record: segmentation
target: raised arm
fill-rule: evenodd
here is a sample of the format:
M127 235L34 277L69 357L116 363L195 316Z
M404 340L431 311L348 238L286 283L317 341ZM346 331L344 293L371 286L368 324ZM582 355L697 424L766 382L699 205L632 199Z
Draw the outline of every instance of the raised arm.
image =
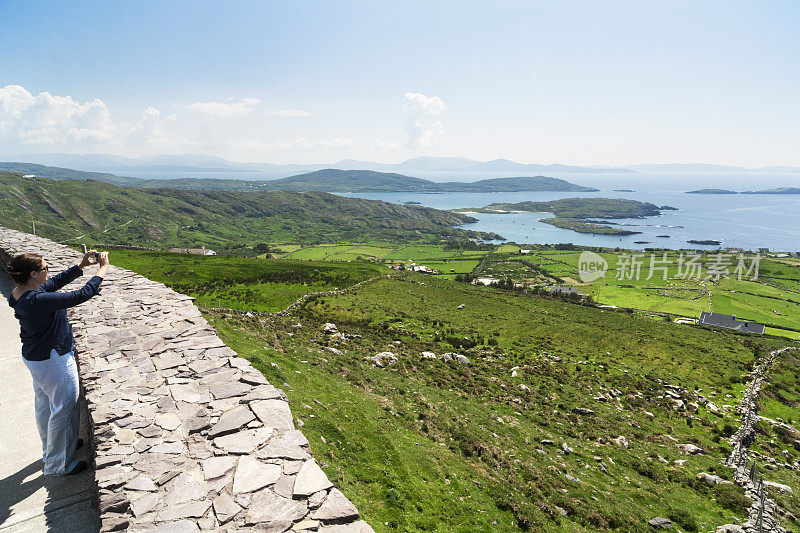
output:
M93 276L82 288L74 291L64 292L38 292L34 295L33 305L37 311L46 312L73 307L87 301L92 297L99 293L101 283L103 278L99 276Z
M100 287L109 265L108 258L108 252L101 252L99 260L99 267L96 274L80 289L68 292L43 291L37 292L34 296L34 305L43 312L65 309L83 303L100 292ZM94 251L87 253L82 262L78 265L69 269L64 274L70 270L75 269L79 271L89 260ZM62 286L70 281L63 282ZM42 287L48 283L46 282Z
M40 291L49 292L53 292L57 291L76 279L83 275L83 269L91 264L96 251L90 249L83 257L78 265L71 267L64 271L58 274L53 276L39 287ZM102 279L104 273L99 275Z
M38 288L45 292L53 292L57 291L66 285L83 275L82 269L79 265L75 265L50 278Z

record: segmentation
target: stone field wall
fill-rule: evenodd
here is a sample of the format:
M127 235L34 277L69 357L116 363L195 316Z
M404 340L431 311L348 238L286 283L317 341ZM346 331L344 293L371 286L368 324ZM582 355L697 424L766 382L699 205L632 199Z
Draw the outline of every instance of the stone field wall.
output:
M135 532L252 531L372 532L372 528L360 518L354 505L335 488L310 454L308 441L296 427L285 393L274 387L247 361L225 345L192 303L192 299L130 271L112 266L97 297L68 312L76 339L77 360L89 418L89 437L94 449L99 511L103 531L125 530ZM0 265L19 252L36 252L47 259L52 275L78 262L81 256L75 250L42 238L0 227ZM76 289L87 281L97 267L88 267L84 276L63 290Z

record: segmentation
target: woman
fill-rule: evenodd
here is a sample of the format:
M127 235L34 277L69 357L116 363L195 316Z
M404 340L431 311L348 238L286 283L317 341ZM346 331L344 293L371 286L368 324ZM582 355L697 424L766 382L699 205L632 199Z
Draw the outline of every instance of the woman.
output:
M64 286L83 275L83 268L91 264L96 252L92 250L84 255L80 263L48 279L49 268L46 261L38 254L26 253L15 256L8 264L7 271L17 285L11 292L8 301L21 325L22 356L33 378L36 420L43 447L44 475L53 476L73 474L85 471L87 462L75 460L73 456L79 444L78 436L80 417L78 406L79 383L74 353L74 339L67 318L66 309L85 302L98 293L108 266L108 252L99 253L99 267L95 275L80 289L69 292L55 292Z

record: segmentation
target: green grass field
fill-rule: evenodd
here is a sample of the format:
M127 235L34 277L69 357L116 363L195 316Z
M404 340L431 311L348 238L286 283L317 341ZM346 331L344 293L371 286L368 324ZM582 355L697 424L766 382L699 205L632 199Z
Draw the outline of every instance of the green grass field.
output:
M722 436L725 424L736 424L734 413L719 418L700 407L696 413L674 409L658 381L684 387L687 404L703 395L720 404L733 404L742 391L742 377L754 362L754 353L779 344L770 338L754 342L745 337L629 315L406 273L399 279L380 280L345 296L318 298L290 319L268 319L265 327L255 319L213 317L213 322L229 345L256 363L273 383L287 383L297 418L302 419L316 456L325 458L327 474L341 486L377 531L590 531L601 529L640 531L653 516L672 516L684 531L706 531L745 514L741 495L731 487L712 488L694 479L701 470L731 478L720 462L730 450ZM319 332L322 323L331 321L362 339L334 343ZM450 350L469 355L469 366L419 358L424 349L439 354ZM398 354L399 364L383 370L362 359L387 349ZM708 452L706 456L683 456L674 443L693 442ZM627 436L629 449L612 443L620 435ZM342 350L342 356L321 348L318 342ZM573 409L591 409L595 415L576 415ZM683 466L673 462L689 458Z
M109 255L113 264L135 271L149 278L163 283L182 293L195 297L197 305L204 307L225 307L235 309L257 311L277 311L284 308L308 292L328 291L347 287L389 270L378 265L366 263L350 264L341 264L330 262L294 260L267 260L254 258L202 256L129 250L115 250Z

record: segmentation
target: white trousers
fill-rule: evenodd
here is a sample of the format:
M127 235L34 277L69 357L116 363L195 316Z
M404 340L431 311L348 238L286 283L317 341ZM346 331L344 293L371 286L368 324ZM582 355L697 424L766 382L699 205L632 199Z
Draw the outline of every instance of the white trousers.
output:
M77 443L80 421L80 414L78 405L79 387L77 368L73 352L61 355L52 349L49 359L42 361L24 361L32 376L35 395L35 417L43 448L44 475L63 475L69 473L79 461L73 458Z

